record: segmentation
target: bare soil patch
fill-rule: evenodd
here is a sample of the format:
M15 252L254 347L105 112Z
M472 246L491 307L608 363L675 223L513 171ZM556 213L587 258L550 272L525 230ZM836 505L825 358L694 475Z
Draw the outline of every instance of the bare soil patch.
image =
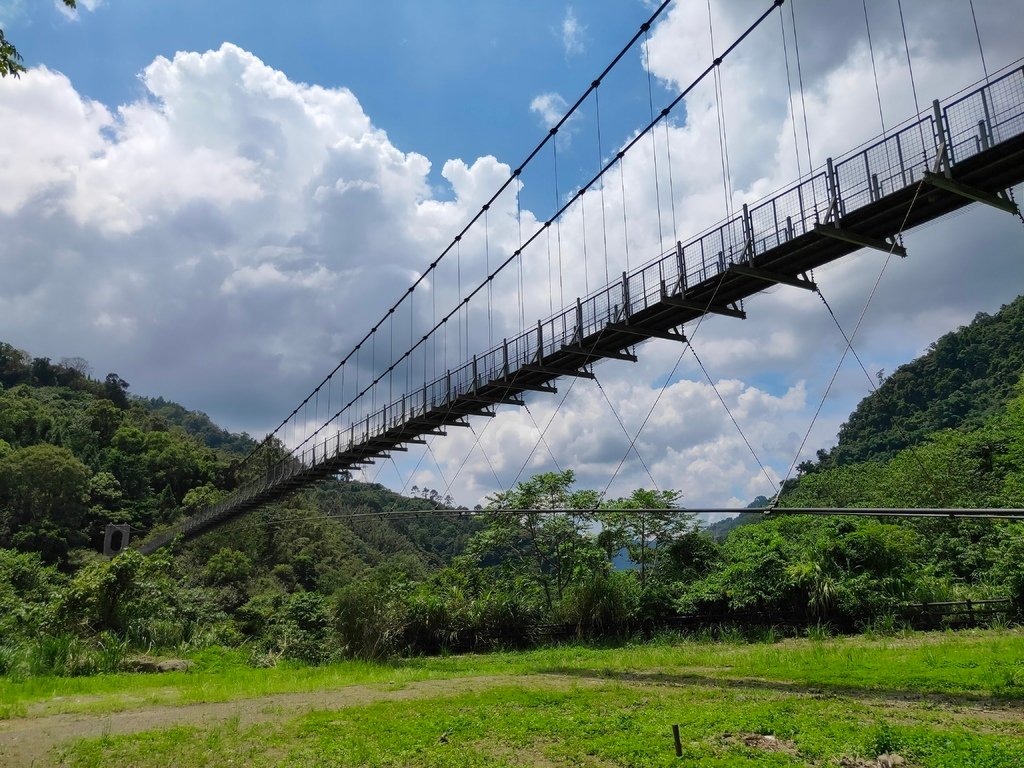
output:
M51 765L53 749L76 739L121 735L180 726L210 727L234 719L243 727L288 717L298 717L313 711L327 711L371 704L382 701L397 701L422 698L442 698L480 691L499 686L520 686L535 689L565 689L599 683L541 675L487 676L414 682L397 689L390 684L356 685L323 691L273 695L222 702L156 707L98 715L82 714L62 714L0 721L0 765L9 768Z

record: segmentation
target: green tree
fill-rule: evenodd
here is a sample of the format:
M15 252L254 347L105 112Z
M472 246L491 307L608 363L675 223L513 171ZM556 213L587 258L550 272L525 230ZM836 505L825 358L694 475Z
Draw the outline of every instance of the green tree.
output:
M470 551L481 557L492 556L500 559L515 571L526 574L540 586L549 608L562 597L565 589L579 572L606 566L605 557L589 533L598 499L597 493L589 490L572 491L575 476L571 469L561 472L542 473L518 484L516 488L489 497L487 527L470 541ZM501 510L524 510L516 515ZM544 510L572 510L568 512L552 513Z
M85 544L85 539L81 530L88 497L90 474L89 469L67 449L47 444L41 444L13 451L0 460L0 501L3 511L0 521L0 534L5 542L20 549L39 551L50 562L64 559L70 546Z
M678 502L683 494L674 490L657 490L637 489L628 497L620 498L604 504L598 518L608 531L608 539L625 547L631 560L638 565L641 588L646 586L648 575L659 576L659 557L674 541L695 530L694 515L679 510Z
M213 586L231 586L240 587L248 580L252 573L253 567L252 561L246 554L241 551L224 547L209 559L204 569L203 576L206 583Z
M0 77L5 77L10 74L17 78L26 69L21 65L22 57L13 44L8 41L5 37L2 29L0 29ZM62 0L65 6L71 8L76 8L76 0Z

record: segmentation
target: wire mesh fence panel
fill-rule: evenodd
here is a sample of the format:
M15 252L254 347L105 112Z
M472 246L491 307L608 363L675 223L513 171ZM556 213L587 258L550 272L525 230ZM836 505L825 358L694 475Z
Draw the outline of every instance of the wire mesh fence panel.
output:
M809 232L824 219L831 203L826 173L822 171L756 204L708 231L668 249L626 276L576 302L498 345L436 376L436 367L429 382L356 418L334 417L323 426L338 424L321 437L309 436L281 461L269 444L258 451L267 465L257 478L242 485L236 493L183 523L182 529L196 528L285 483L297 483L329 462L338 461L366 441L403 430L413 420L451 407L455 399L502 380L535 361L597 334L609 324L656 305L667 294L682 292L717 278L730 264L741 263ZM935 163L937 141L935 120L930 116L908 123L883 139L833 163L841 216L919 181ZM952 162L961 161L1024 132L1024 69L1018 68L943 106L941 134ZM295 433L305 433L305 424L296 415L287 426Z
M1015 69L977 90L949 103L944 109L943 113L950 146L950 158L953 163L964 160L986 149L993 144L1020 134L1024 129L1024 69Z

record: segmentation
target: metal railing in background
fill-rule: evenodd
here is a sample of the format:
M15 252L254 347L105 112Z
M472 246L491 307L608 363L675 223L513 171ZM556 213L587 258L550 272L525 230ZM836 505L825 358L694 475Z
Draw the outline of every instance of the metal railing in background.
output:
M427 415L448 409L461 397L471 395L484 385L505 383L519 370L659 303L666 295L683 293L701 285L710 285L725 271L810 232L832 215L840 219L855 211L920 182L925 172L935 169L939 146L944 146L949 163L956 164L1024 132L1024 69L1018 66L994 80L942 104L931 114L911 119L877 141L828 163L807 177L758 203L743 206L738 214L686 242L680 242L641 267L498 345L327 437L269 466L262 477L245 483L230 496L152 540L167 543L174 534L204 529L273 489L302 476L314 482L318 467L335 467L338 457Z

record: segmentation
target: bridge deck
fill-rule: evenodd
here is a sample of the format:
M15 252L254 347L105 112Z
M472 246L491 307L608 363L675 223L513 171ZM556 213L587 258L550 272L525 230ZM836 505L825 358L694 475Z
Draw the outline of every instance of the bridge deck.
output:
M860 249L865 242L889 249L894 234L935 219L985 197L998 204L992 196L1024 180L1024 69L1017 69L936 109L933 116L910 122L874 144L835 162L773 197L749 207L729 221L673 249L630 274L515 337L352 426L271 467L263 478L246 484L224 501L148 538L140 548L151 553L180 535L187 538L306 486L453 425L465 425L468 415L493 415L496 404L517 403L526 391L553 391L552 382L565 375L587 375L588 365L603 359L635 359L629 349L647 339L669 337L683 339L676 329L708 312L742 317L738 304L774 282L813 288L805 274ZM954 183L933 183L928 177L940 152L948 161L948 176Z

